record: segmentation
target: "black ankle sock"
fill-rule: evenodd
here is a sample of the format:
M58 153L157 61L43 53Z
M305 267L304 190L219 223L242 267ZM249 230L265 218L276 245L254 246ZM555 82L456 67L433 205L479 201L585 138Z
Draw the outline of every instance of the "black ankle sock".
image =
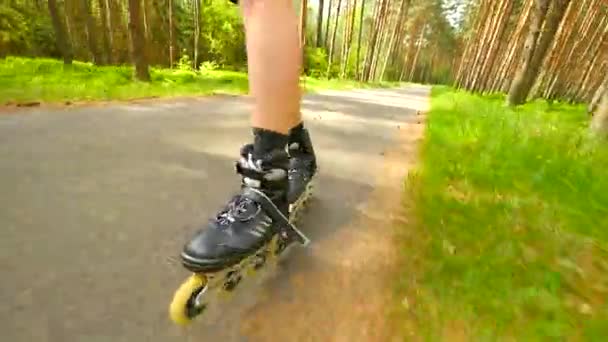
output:
M288 143L290 144L295 142L296 143L301 143L302 141L304 131L304 127L303 122L301 122L290 130L289 135Z
M284 134L260 128L253 128L254 139L254 143L253 152L254 156L262 156L267 153L277 149L285 149L286 145L287 145L289 136Z

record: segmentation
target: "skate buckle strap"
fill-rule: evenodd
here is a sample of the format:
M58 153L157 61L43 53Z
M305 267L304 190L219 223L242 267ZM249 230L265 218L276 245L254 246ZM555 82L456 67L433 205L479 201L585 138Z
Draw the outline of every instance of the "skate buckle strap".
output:
M264 170L260 160L255 161L250 153L247 158L243 157L235 163L235 168L237 173L243 176L245 184L251 187L260 188L272 188L276 186L272 184L287 176L287 171L279 168L273 168L268 170Z
M245 177L260 181L264 181L264 174L259 171L248 167L244 167L241 162L237 162L235 166L236 172L241 175Z
M306 236L289 221L289 220L262 191L254 188L246 187L243 192L243 196L244 196L253 200L260 204L265 211L273 220L279 224L281 230L286 233L289 239L293 239L301 244L301 245L306 246L310 243L310 239Z

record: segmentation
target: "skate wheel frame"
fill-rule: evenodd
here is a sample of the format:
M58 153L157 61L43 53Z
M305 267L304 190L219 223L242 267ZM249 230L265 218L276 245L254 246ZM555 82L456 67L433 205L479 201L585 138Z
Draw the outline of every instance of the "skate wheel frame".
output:
M221 288L220 294L229 296L234 289L245 275L254 273L272 260L276 263L276 259L283 255L286 250L292 244L285 241L277 234L270 242L259 251L251 257L243 260L240 264L235 266L228 270L212 275L212 278L204 274L193 274L183 282L174 294L169 310L171 320L178 325L184 326L189 324L195 318L206 310L210 298L206 299L204 298L213 294L208 292L216 292L217 288ZM308 201L311 196L313 185L311 180L307 186L303 194L294 204L290 205L290 211L289 220L292 224L299 220L301 210L305 208ZM226 276L230 273L234 273L236 278L229 277L233 284L228 284L228 288L225 287Z

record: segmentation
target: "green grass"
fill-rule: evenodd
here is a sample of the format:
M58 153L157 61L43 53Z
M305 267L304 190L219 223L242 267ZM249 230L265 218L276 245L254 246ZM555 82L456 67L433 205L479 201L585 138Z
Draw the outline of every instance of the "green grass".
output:
M416 266L418 284L414 290L410 280L413 270L406 270L400 282L400 295L412 296L413 307L401 313L416 318L418 333L431 340L443 340L463 336L472 341L550 341L565 340L604 341L608 333L608 179L605 175L608 167L608 149L605 143L590 140L587 130L588 120L583 107L537 101L515 109L505 108L501 96L483 97L440 87L434 87L425 140L421 148L422 161L419 169L408 178L407 187L415 223L414 236L420 243L403 245L404 264L414 265L407 259L417 255L423 256Z
M129 66L95 66L90 63L74 62L72 68L64 68L63 63L54 59L9 57L0 60L0 104L30 102L34 101L49 102L107 100L124 100L151 97L162 97L204 95L217 93L242 94L248 92L248 81L246 73L217 70L203 70L196 72L187 70L150 68L152 81L148 83L133 81L133 69ZM347 89L367 87L385 87L399 85L395 83L386 83L364 84L355 81L339 80L325 80L306 78L303 83L307 91L318 91L324 89Z

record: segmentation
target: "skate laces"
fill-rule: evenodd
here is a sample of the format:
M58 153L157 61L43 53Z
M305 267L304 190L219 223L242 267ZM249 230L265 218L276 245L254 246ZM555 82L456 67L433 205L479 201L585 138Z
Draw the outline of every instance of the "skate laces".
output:
M245 221L253 217L259 209L257 204L252 200L241 195L235 195L228 203L224 209L218 213L215 221L224 226L233 223L238 220L241 221ZM263 173L262 164L262 160L254 160L252 155L250 152L247 157L242 156L239 162L242 169L238 172L243 174L243 183L248 186L253 187L260 187L260 181L246 176L251 172L259 173Z
M242 221L246 221L254 216L258 209L257 204L252 200L246 197L239 195L233 197L223 210L216 216L216 221L221 225L229 225L237 220ZM250 210L255 207L255 210Z

